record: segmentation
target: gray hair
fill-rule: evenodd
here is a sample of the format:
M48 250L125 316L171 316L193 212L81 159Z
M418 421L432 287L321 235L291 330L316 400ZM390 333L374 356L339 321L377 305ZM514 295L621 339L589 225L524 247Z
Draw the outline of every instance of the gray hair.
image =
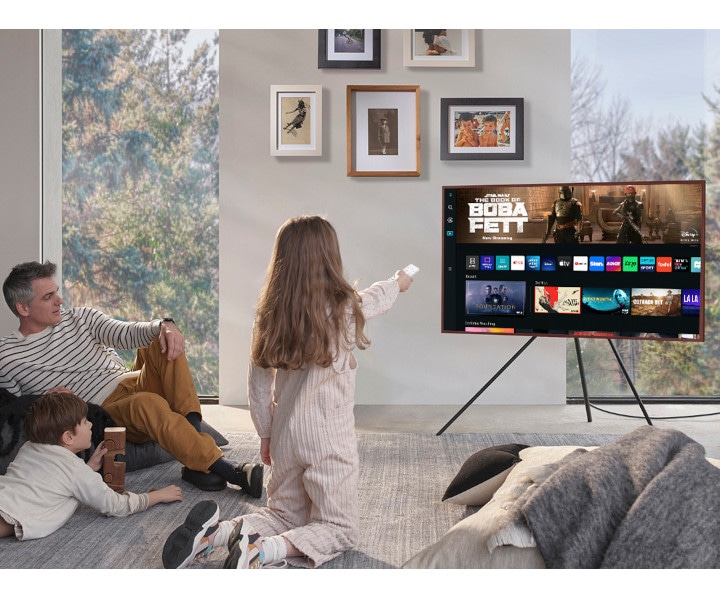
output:
M3 286L3 292L6 303L12 312L19 317L16 307L17 303L24 304L28 304L32 301L34 294L32 282L37 279L42 279L52 277L56 274L56 265L49 261L42 263L35 261L31 261L16 265L5 280Z

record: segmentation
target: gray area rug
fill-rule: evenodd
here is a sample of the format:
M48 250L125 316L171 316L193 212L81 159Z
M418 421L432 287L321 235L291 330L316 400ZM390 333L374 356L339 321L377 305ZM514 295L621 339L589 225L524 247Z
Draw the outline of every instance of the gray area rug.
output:
M480 449L498 444L521 443L532 446L569 445L587 446L607 443L618 437L613 435L484 433L442 434L379 433L358 435L361 468L360 479L361 538L357 548L322 566L327 569L396 569L424 547L434 542L458 521L472 513L476 509L440 502L444 491L465 460ZM86 507L81 508L62 529L43 539L19 542L14 538L0 539L0 568L111 569L117 568L162 569L161 553L164 542L170 532L181 523L192 506L201 499L214 499L219 505L222 520L254 511L265 504L265 497L254 499L231 487L221 492L203 492L180 480L180 463L173 461L126 474L126 489L139 492L174 484L182 486L184 502L157 505L142 513L123 518L105 517ZM259 462L259 440L253 433L227 434L230 444L224 448L227 457L240 461ZM220 568L227 554L226 548L218 548L206 557L195 559L190 568Z

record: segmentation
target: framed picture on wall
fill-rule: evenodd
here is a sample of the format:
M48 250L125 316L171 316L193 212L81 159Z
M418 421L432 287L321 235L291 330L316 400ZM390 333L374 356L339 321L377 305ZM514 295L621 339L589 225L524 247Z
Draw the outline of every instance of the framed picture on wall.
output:
M469 29L409 29L404 31L404 66L411 67L475 67L475 30Z
M348 85L347 90L347 176L420 176L420 88L416 85Z
M271 85L271 120L270 129L271 155L278 156L322 156L322 86L306 85Z
M441 160L522 160L524 156L524 100L520 98L495 98L491 99L473 98L441 98Z
M380 69L381 63L381 29L319 29L318 34L318 68L367 69Z

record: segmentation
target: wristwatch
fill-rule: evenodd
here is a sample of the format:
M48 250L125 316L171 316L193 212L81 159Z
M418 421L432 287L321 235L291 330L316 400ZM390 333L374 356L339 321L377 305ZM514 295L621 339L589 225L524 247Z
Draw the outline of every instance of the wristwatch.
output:
M162 325L163 323L167 322L175 324L174 319L167 317L164 318L160 319L155 319L154 323L157 323L158 327L157 332L158 333L154 335L159 335L161 331ZM154 327L153 330L154 332Z

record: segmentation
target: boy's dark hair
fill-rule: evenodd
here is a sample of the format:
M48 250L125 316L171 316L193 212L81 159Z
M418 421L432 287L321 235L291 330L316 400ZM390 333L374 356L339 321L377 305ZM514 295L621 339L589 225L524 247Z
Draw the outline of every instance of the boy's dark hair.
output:
M37 279L42 279L55 276L56 270L56 265L49 261L42 263L35 261L31 261L16 265L11 271L5 280L3 286L3 292L6 303L12 312L19 317L16 307L17 303L24 304L29 304L33 298L33 281Z
M73 432L87 414L88 410L87 403L74 394L63 392L50 392L35 400L25 418L24 425L24 431L28 440L32 442L56 445L61 445L62 434L68 430Z
M473 119L473 115L469 112L463 112L458 117L460 121L470 121Z
M483 122L497 122L497 118L495 115L491 114L487 114L483 119Z

